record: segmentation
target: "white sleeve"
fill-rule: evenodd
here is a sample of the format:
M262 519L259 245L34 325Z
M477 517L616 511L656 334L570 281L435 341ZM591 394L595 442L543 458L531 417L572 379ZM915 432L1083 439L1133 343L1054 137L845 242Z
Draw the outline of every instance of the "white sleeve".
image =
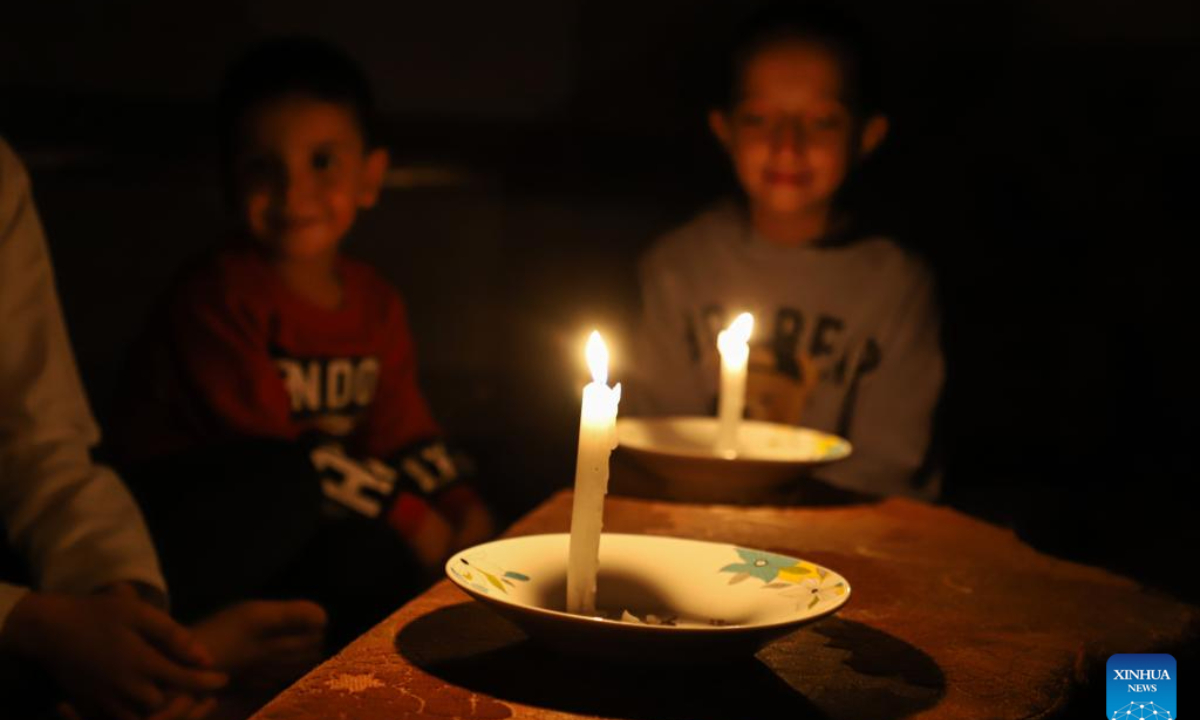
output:
M851 457L818 472L840 486L873 493L935 499L940 491L940 473L935 467L924 473L933 433L934 417L944 381L944 364L940 334L940 316L932 276L920 266L913 264L917 271L910 278L887 325L880 329L881 358L877 369L862 376L854 389L853 408L848 430L854 449Z
M91 461L90 448L99 438L73 359L54 284L53 272L25 170L8 146L0 139L0 521L13 548L27 559L40 590L85 593L116 580L140 581L166 591L157 558L142 517L130 494L112 471ZM0 627L24 589L0 583Z

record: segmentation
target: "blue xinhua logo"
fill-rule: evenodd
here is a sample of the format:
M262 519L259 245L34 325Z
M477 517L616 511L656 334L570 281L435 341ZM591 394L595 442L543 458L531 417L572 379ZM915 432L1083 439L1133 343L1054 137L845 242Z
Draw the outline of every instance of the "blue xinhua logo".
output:
M1176 693L1176 659L1168 654L1115 654L1108 659L1106 671L1107 675L1106 714L1110 720L1174 720L1177 716Z

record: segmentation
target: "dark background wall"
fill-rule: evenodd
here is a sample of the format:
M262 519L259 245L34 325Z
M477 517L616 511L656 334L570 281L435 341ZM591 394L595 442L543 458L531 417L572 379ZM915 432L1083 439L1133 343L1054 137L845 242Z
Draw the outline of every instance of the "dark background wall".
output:
M127 2L49 2L8 9L0 28L0 128L30 164L82 370L99 412L104 414L124 349L181 262L221 237L225 225L213 167L209 106L225 64L258 38L285 31L317 34L340 43L365 64L376 86L398 167L380 207L364 218L348 247L396 281L410 302L427 391L439 416L494 468L489 490L508 514L519 512L571 478L581 337L594 324L610 331L621 363L620 340L637 303L632 262L653 238L729 186L722 159L705 133L696 98L706 49L749 4L725 0L551 0L458 4L255 0L167 3ZM1199 145L1198 9L1183 0L964 2L852 2L883 40L896 132L869 173L873 220L931 259L942 283L950 374L945 415L948 494L955 503L1017 527L1031 540L1083 559L1120 562L1112 524L1139 511L1171 540L1188 539L1182 484L1190 478L1197 385L1190 355L1193 215ZM1126 557L1125 566L1156 580L1171 574Z

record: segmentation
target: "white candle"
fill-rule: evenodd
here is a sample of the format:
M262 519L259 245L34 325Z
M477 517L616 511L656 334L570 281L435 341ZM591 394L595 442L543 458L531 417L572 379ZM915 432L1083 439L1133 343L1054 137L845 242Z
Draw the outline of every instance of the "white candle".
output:
M617 444L615 420L621 393L620 383L611 389L607 384L608 352L598 332L593 332L587 341L586 354L593 381L584 387L583 393L567 574L567 611L573 613L594 614L600 538L603 515L603 507L609 476L609 456Z
M718 406L718 432L716 442L716 451L729 459L737 456L738 445L738 430L744 413L746 381L749 352L748 342L753 329L754 320L750 313L742 313L723 331L718 334L718 347L721 357L721 370Z

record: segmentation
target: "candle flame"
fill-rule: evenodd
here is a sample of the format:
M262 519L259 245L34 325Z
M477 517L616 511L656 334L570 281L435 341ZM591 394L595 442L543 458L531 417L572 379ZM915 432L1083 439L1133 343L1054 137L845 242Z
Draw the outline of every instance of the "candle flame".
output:
M586 352L587 363L594 381L602 385L607 385L609 356L607 348L598 331L593 331L589 337L586 346Z
M724 345L747 344L753 331L754 321L753 316L747 312L739 314L726 330L719 333L718 341L720 345Z

